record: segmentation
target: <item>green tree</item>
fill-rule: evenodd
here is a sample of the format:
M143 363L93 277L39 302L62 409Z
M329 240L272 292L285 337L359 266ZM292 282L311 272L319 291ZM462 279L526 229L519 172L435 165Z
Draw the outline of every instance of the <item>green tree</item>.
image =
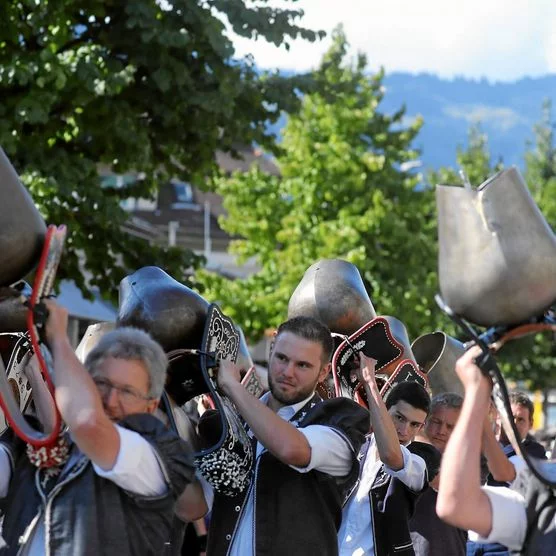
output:
M291 114L283 134L282 151L276 159L281 173L280 177L265 175L256 168L247 173L217 180L216 189L223 197L227 215L220 224L237 238L232 244L232 250L242 261L255 258L261 270L246 279L231 281L205 271L199 275L211 298L220 300L228 312L241 323L248 336L255 340L266 328L275 326L286 316L288 300L306 269L320 258L341 258L358 265L378 313L395 315L406 323L412 337L430 328L436 287L434 199L432 190L418 191L419 177L404 170L418 155L410 146L421 126L420 118L406 125L403 108L391 115L380 112L379 105L384 95L383 72L368 76L366 58L360 54L353 63L346 63L347 41L342 31L336 30L332 45L312 77L315 89L304 97L299 112Z
M43 0L5 0L0 7L0 143L16 167L48 223L67 223L70 232L60 276L73 278L83 289L82 266L92 273L91 283L113 293L120 278L130 269L154 262L180 278L196 260L191 253L151 246L120 231L127 217L119 205L122 198L152 196L159 182L174 175L200 183L213 167L215 150L231 151L234 145L255 142L271 147L273 139L264 133L268 122L279 118L280 110L298 101L295 91L301 79L284 79L272 73L257 71L251 56L235 60L229 29L242 36L287 46L293 37L314 40L320 35L297 25L303 11L268 7L265 1L227 0ZM97 171L99 164L109 165L118 175L134 170L143 172L146 178L124 189L100 188Z
M467 146L458 145L456 153L456 162L457 170L449 167L444 167L434 171L430 171L428 177L428 182L434 185L438 184L453 185L462 184L461 169L469 182L473 187L477 187L494 174L504 168L501 159L494 163L488 146L488 138L481 128L479 122L470 127L468 133Z

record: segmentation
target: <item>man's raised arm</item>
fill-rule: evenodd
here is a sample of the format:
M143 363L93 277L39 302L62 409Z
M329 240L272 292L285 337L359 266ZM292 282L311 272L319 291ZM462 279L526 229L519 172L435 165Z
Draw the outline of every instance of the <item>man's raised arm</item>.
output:
M480 458L484 421L489 410L491 386L489 379L484 376L479 368L475 365L474 360L481 352L479 348L472 348L457 361L456 370L465 388L465 395L459 418L445 450L440 473L440 481L436 511L440 517L454 526L475 531L485 538L491 533L493 519L491 506L487 495L480 487Z
M54 369L55 396L57 405L63 420L67 424L73 439L83 453L102 469L109 470L114 466L119 452L120 438L117 429L105 413L99 393L91 377L76 356L67 336L67 323L68 315L66 310L51 300L46 300L45 304L49 312L46 328L46 336L53 359Z

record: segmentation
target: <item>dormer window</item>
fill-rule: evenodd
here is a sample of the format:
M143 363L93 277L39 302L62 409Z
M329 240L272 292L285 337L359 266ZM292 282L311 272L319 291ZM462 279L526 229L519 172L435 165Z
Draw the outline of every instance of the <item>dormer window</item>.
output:
M174 199L171 204L171 208L177 210L199 210L199 206L194 201L193 188L188 182L184 182L177 179L172 179L170 182L173 188L174 194Z
M175 198L178 203L193 203L193 191L191 185L188 183L173 179L171 182L174 188Z

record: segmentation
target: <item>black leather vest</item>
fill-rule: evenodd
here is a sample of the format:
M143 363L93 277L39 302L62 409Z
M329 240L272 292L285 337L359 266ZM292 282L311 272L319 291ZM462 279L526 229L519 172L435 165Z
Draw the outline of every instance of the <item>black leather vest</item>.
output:
M305 473L301 473L284 464L268 452L264 451L256 461L249 489L236 497L215 496L208 540L207 556L223 556L228 553L251 489L255 489L254 521L255 539L255 552L257 556L313 555L326 556L336 556L338 552L337 543L337 534L341 521L341 508L346 492L357 479L359 468L356 457L369 426L369 416L367 411L353 401L343 398L322 401L315 395L290 421L300 428L313 424L325 425L338 431L353 446L353 465L348 477L336 478L315 470Z
M71 554L75 556L102 555L147 555L160 556L172 549L169 545L174 525L174 504L194 475L193 460L189 446L169 430L153 415L138 414L129 416L119 424L139 433L154 446L160 459L169 487L168 492L160 497L146 497L127 492L111 481L96 475L89 459L80 453L71 466L66 466L53 486L47 489L41 487L39 471L29 461L25 454L23 441L8 435L1 440L9 446L15 464L9 490L1 505L4 510L3 535L7 545L0 554L16 555L20 548L20 539L38 512L44 522L46 538L48 542L47 554Z

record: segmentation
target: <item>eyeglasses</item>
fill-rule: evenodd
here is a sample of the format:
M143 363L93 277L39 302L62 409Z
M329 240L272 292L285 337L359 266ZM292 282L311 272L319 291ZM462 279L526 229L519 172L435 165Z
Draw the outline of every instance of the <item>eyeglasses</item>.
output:
M132 387L118 385L107 379L102 377L94 377L93 379L102 398L108 396L114 389L118 394L119 400L124 405L131 405L135 403L139 400L149 401L155 398L153 398L142 394Z

